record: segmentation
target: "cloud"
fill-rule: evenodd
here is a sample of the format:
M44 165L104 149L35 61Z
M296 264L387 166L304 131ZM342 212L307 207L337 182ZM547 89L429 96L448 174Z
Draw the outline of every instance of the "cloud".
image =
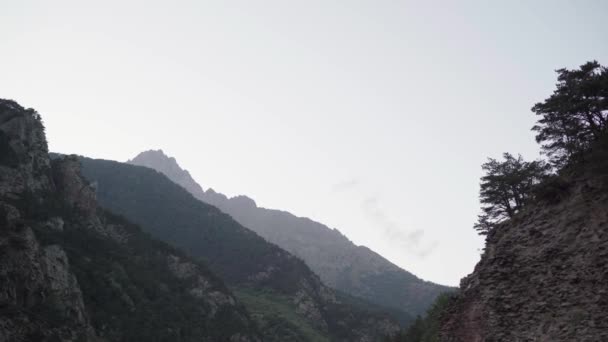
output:
M438 244L437 241L425 242L425 232L421 229L407 229L402 223L390 216L383 207L380 196L367 194L363 183L357 179L353 178L332 185L332 191L338 193L344 193L348 192L348 196L361 196L360 206L363 212L374 224L375 233L381 234L385 239L405 253L421 258L426 258L435 248Z
M402 224L388 215L382 207L379 197L375 196L368 196L361 201L361 207L363 211L376 225L380 233L384 235L388 240L396 244L406 252L415 255L420 258L424 258L430 254L434 250L437 245L436 240L429 244L425 243L424 238L424 230L420 229L410 229L404 228Z
M418 251L417 256L422 259L426 258L429 255L435 250L439 243L436 241L432 241L427 247L423 249Z

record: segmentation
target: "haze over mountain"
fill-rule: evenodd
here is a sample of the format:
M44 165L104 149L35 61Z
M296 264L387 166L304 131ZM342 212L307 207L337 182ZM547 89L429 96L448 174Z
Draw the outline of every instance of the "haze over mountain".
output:
M232 217L244 226L251 229L270 242L274 243L302 259L329 286L380 305L404 311L412 315L423 314L439 294L451 290L450 288L421 280L412 274L398 267L366 247L355 245L336 229L331 229L324 225L306 218L298 217L288 212L257 207L255 201L245 196L228 197L210 188L206 191L195 181L187 170L182 169L174 158L168 156L161 150L150 150L139 154L128 163L144 166L157 170L201 200L215 206Z
M365 245L422 278L455 287L477 262L484 242L469 228L478 211L477 195L479 166L486 158L512 149L531 159L538 154L530 129L529 107L555 83L552 69L577 66L583 60L608 57L608 25L603 24L608 2L555 0L490 2L476 1L356 1L346 2L270 0L265 7L251 1L157 1L144 7L140 2L108 0L95 6L76 0L62 0L61 5L49 1L5 0L0 13L0 36L2 40L0 94L43 111L51 150L113 160L126 160L151 147L162 146L197 176L226 195L249 194L263 207L284 209L339 229L358 245ZM375 203L392 223L373 227L374 213L361 210L363 204ZM337 184L358 184L349 191L334 192ZM417 232L418 244L409 243L408 234Z
M81 157L83 176L96 186L98 200L101 206L138 224L153 237L166 242L194 258L205 261L209 268L228 284L251 312L261 330L264 341L375 341L396 332L399 328L397 321L400 317L406 325L412 318L389 314L391 310L343 295L326 286L300 259L264 239L212 205L202 202L161 173L149 168L118 162Z

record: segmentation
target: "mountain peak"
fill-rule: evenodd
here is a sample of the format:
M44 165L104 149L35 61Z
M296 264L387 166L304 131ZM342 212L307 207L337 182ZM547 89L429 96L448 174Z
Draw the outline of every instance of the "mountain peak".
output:
M307 218L299 217L285 211L258 207L253 199L242 195L229 197L211 188L206 191L198 190L201 186L190 184L195 181L188 175L187 182L178 171L169 172L160 157L149 156L144 152L129 163L150 167L167 175L169 179L188 190L195 198L212 205L231 216L238 222L257 233L268 241L277 245L305 261L311 269L317 273L325 283L349 294L366 299L376 304L400 310L410 315L423 314L439 293L453 289L424 281L395 265L367 247L358 247L339 231ZM380 289L377 284L389 284Z
M170 158L162 149L153 150L155 149L151 149L139 153L139 154L132 159L127 162L129 163L133 162L132 161L144 159L155 158L166 160L170 160L173 159L177 165L177 163L174 158Z
M193 194L203 194L204 192L203 188L194 180L188 171L184 169L178 164L176 159L167 155L162 149L155 150L151 149L140 153L136 157L126 162L129 164L147 167L155 170L163 174Z
M247 196L243 195L237 195L239 196L231 197L230 199L233 203L243 209L253 208L257 208L257 205L255 201L251 198Z

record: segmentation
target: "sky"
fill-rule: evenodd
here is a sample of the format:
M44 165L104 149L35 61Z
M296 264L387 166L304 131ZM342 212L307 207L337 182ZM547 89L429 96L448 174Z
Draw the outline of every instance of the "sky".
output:
M259 206L280 209L311 218L341 231L356 244L368 246L399 266L427 280L454 286L474 269L484 242L472 228L479 210L478 191L482 163L507 151L532 159L540 156L531 128L536 119L530 108L550 95L556 82L554 69L576 67L591 59L608 64L608 2L604 1L289 1L57 1L0 0L0 97L13 99L40 112L45 123L50 150L124 162L143 150L161 149L178 160L205 189L211 187L230 196L244 194L254 198Z

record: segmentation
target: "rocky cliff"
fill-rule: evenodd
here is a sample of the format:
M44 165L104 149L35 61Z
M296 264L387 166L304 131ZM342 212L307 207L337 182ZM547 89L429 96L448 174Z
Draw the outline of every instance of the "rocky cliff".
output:
M582 163L563 171L559 176L541 185L537 192L536 201L530 204L517 216L499 226L488 235L484 254L472 274L462 280L461 285L462 292L449 306L442 320L441 340L453 342L498 341L608 341L608 148L604 145L596 147Z
M159 171L184 188L197 198L218 208L231 216L244 226L254 231L266 239L302 259L329 286L354 296L362 298L376 304L403 311L412 316L424 313L439 294L453 289L422 280L395 265L378 254L364 246L357 246L337 230L306 218L298 217L288 212L258 207L255 201L245 196L228 197L211 189L205 191L191 176L187 170L182 169L174 158L168 156L161 150L149 150L141 153L130 161L131 164L145 166Z
M239 304L219 279L209 272L204 265L160 242L152 240L135 226L123 219L98 208L94 189L80 176L80 165L75 157L67 157L50 162L41 117L33 110L24 108L12 101L0 99L0 341L167 341L258 341L257 331L244 308Z
M59 245L42 245L35 235L34 226L43 227L50 230L63 230L62 218L32 219L33 208L46 205L55 189L41 119L35 111L25 109L12 101L0 100L0 287L0 340L9 341L57 339L68 341L80 339L95 340L95 334L88 317L79 285L69 266L65 251ZM63 324L55 320L66 320ZM53 312L52 318L47 312Z

